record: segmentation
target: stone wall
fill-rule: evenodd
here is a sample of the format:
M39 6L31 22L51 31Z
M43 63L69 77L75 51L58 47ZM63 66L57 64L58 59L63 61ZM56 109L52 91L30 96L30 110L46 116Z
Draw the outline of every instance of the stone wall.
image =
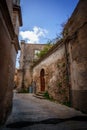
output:
M16 69L15 72L14 80L15 84L15 89L20 90L20 89L22 85L22 73L20 69Z
M25 78L27 81L25 80L25 85L27 85L32 82L31 81L32 77L33 79L33 80L36 84L36 92L43 91L48 91L50 97L62 103L64 103L70 101L73 107L82 111L87 112L87 64L87 6L87 0L79 0L79 2L77 6L72 15L66 24L63 31L63 38L61 43L61 41L56 44L49 50L47 54L40 59L32 68L30 66L32 65L34 58L34 53L30 52L34 52L32 48L34 46L30 45L29 49L27 44L25 48L21 58L20 69L22 70L21 73L23 76L23 66L25 70ZM36 48L38 51L38 44ZM22 83L22 79L21 77L21 81Z
M80 0L77 6L69 20L65 26L64 30L63 31L64 36L63 39L63 45L60 50L56 45L56 52L55 50L55 46L53 49L52 47L51 53L47 52L49 53L39 61L33 68L33 81L34 79L37 85L37 92L40 91L41 91L41 76L40 73L43 68L45 72L45 74L43 78L45 79L45 90L46 92L47 90L51 97L59 101L60 102L64 102L70 100L72 107L73 107L80 110L84 112L87 112L87 68L87 24L87 9L86 4L87 6L87 0ZM64 47L65 45L65 49L63 49ZM68 84L67 82L68 79ZM65 56L66 54L66 58Z
M1 28L0 35L0 75L1 73L0 82L1 80L0 85L0 123L4 121L3 120L6 116L7 112L8 114L8 109L6 107L8 106L5 104L6 98L6 96L5 96L7 93L8 83L8 79L9 65L10 62L9 59L11 47L11 40L9 36L9 34L6 27L5 27L3 22L5 21L3 20L2 16L0 16L1 20L0 18L0 30ZM4 47L4 52L3 50Z
M0 80L0 125L4 123L6 120L11 111L12 105L13 90L14 84L14 75L15 69L16 55L19 48L18 49L18 44L19 44L17 40L16 38L15 40L15 32L12 21L13 12L12 11L13 5L11 0L7 1L5 0L1 0L0 3L0 75L1 73ZM17 36L16 37L17 39Z
M33 68L33 79L36 83L36 92L42 91L41 90L41 84L40 79L41 81L40 77L41 78L40 74L42 69L44 69L45 73L44 77L45 81L45 87L44 91L48 91L49 94L51 98L52 98L58 101L59 102L60 102L64 103L69 101L69 89L67 83L66 66L65 52L65 48L64 44L60 43L59 42L56 46L55 45L49 53L48 51L49 55L45 55L45 57L36 64Z
M31 87L32 79L32 66L35 60L35 50L38 50L39 51L43 49L45 45L46 44L32 44L34 43L28 44L24 42L26 41L21 41L21 48L20 61L20 65L19 70L18 74L19 72L18 76L20 80L18 81L19 83L17 87L19 91L23 86L24 84L24 88L29 88L30 85Z
M12 14L13 12L13 1L11 0L6 0L8 9L11 17L11 21L13 18Z
M80 1L77 6L71 17L65 27L65 30L67 30L67 34L66 38L67 42L66 44L67 48L68 58L69 70L71 86L71 100L72 106L85 112L87 112L87 80L87 28L87 9L86 4L87 6L87 0L80 0Z
M12 18L14 19L12 19L15 32L16 35L20 34L19 33L19 26L22 26L23 23L22 22L21 10L20 6L20 1L18 0L14 2L13 7L13 17ZM19 3L19 4L17 3L18 1ZM16 6L16 4L17 4L17 5Z

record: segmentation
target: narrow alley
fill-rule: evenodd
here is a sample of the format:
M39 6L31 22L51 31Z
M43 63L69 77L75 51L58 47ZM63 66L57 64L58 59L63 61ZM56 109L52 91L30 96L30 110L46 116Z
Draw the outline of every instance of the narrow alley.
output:
M0 130L87 130L87 0L81 0L69 1L65 2L60 0L44 0L43 2L40 0L33 1L31 0L0 0L0 75L1 73L0 80ZM45 99L40 99L36 97L38 93L47 98L47 96L49 100ZM64 105L65 103L69 103L72 108Z
M5 126L2 128L0 129L5 130L20 130L18 129L25 130L49 130L47 129L52 130L87 130L87 119L86 115L80 112L81 111L76 111L75 109L71 108L68 107L45 99L39 99L33 96L33 94L22 94L14 93L13 104L13 108L11 116L8 119Z

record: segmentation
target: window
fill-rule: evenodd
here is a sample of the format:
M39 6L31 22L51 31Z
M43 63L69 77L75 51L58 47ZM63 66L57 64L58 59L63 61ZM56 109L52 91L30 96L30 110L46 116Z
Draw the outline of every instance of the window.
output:
M40 50L35 50L34 53L34 58L37 59L38 58L37 55L38 54L40 53Z

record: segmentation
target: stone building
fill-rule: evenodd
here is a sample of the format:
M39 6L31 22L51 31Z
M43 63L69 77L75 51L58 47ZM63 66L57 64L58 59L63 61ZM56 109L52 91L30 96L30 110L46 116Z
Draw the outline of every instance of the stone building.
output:
M65 43L67 51L67 62L68 66L69 78L71 86L70 91L70 99L73 107L74 107L87 113L87 9L86 4L87 6L87 0L79 0L79 2L71 17L67 23L64 30L65 36Z
M33 79L36 83L36 87L37 92L42 91L48 91L49 95L54 99L55 99L59 102L65 103L64 102L70 101L72 107L73 107L87 113L87 68L87 23L87 9L86 4L87 6L87 0L80 0L77 6L69 20L65 26L64 30L63 31L64 36L62 41L58 42L48 53L33 66Z
M67 79L67 74L66 61L65 46L62 41L58 42L48 51L49 52L33 66L33 79L36 83L36 92L45 91L47 91L49 93L50 97L56 100L61 103L64 103L69 101L69 87Z
M12 92L14 85L14 75L15 69L16 55L19 49L20 49L19 44L18 38L19 28L22 24L21 11L20 5L20 1L14 0L0 0L0 75L1 73L0 80L0 124L3 124L7 118L10 112L11 112L12 104L12 100L13 92Z
M30 85L31 87L32 79L32 67L33 63L37 60L38 57L37 57L36 53L39 53L41 49L42 50L44 48L45 44L26 44L25 41L22 41L21 44L21 50L20 59L19 63L20 61L20 66L18 70L16 71L18 71L17 76L18 77L17 81L18 79L17 84L17 89L19 90L22 88L20 87L25 88L29 88Z
M33 63L29 60L33 61L30 58L32 54L32 52L28 56L27 53L29 51L31 52L32 48L33 47L29 47L30 49L27 48L28 44L24 47L28 49L27 50L23 47L21 51L20 65L21 73L23 76L19 75L21 76L21 81L22 85L27 84L29 85L32 79L36 86L36 92L44 91L48 92L50 97L56 100L61 103L65 103L70 102L72 107L73 107L87 113L87 65L87 9L86 4L87 6L87 0L79 0L79 2L77 6L72 15L65 26L63 31L63 35L64 35L62 40L57 42L48 52L46 55L45 55L34 64L33 65L31 69L30 65ZM37 51L39 46L37 44ZM26 68L29 67L25 71L25 66ZM27 81L25 77L29 77L27 79ZM22 46L25 46L23 43ZM27 74L28 72L28 76L26 76ZM26 55L23 54L25 53Z

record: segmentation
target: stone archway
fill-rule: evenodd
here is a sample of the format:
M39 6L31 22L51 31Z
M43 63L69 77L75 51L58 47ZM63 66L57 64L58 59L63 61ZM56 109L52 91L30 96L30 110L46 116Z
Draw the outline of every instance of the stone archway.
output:
M45 77L45 73L44 69L41 69L40 74L40 89L41 91L45 91L45 80L44 75Z

